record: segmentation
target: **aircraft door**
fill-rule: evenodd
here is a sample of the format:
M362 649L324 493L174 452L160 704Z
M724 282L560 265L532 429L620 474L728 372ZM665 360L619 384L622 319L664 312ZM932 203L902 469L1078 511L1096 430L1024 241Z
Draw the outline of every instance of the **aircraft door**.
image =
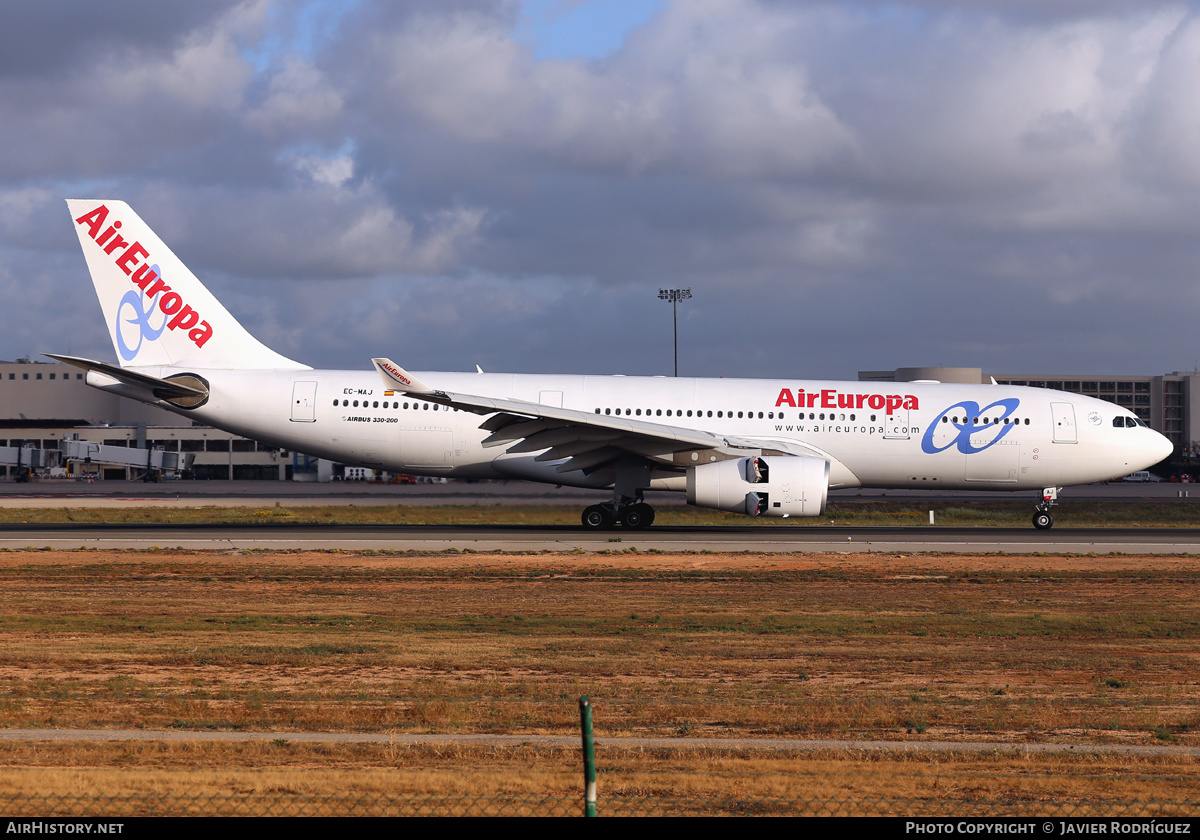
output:
M1076 443L1078 439L1073 404L1066 402L1051 402L1053 424L1053 443Z
M889 439L905 440L910 438L909 421L910 410L897 408L885 415L884 438Z
M291 411L291 422L315 422L315 408L317 381L299 381L294 383L293 387Z

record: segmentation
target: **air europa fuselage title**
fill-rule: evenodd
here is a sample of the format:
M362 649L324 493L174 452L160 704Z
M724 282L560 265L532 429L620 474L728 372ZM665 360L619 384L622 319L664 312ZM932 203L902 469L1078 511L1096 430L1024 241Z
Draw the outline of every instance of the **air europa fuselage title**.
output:
M777 398L776 407L785 405L798 408L842 408L861 409L865 407L876 410L886 409L889 414L897 409L919 409L917 397L912 395L854 394L840 392L835 389L823 389L806 393L805 389L799 389L794 392L790 389L782 388Z
M165 325L170 330L184 329L188 331L188 337L197 348L202 348L213 334L212 326L187 304L179 293L172 290L152 268L150 255L140 242L128 242L118 232L122 225L121 221L115 220L105 229L109 211L106 205L102 205L75 220L78 224L87 226L90 236L106 255L115 256L114 262L153 303L156 298L158 307L167 318Z

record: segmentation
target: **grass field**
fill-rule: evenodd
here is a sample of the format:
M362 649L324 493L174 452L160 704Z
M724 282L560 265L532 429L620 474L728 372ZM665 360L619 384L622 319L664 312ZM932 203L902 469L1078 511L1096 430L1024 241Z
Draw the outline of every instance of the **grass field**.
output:
M400 505L372 505L229 507L199 505L152 507L60 507L0 509L0 523L207 524L269 524L516 525L579 526L580 506L498 504L422 506ZM936 527L1027 527L1033 512L1032 498L1021 501L987 502L957 502L951 505L906 501L834 500L823 517L784 520L759 518L692 507L666 506L657 507L657 526L818 527L828 525L857 526L928 526L929 510L934 508ZM1200 527L1200 498L1170 501L1072 501L1055 509L1056 520L1061 527Z
M5 608L0 618L0 720L4 727L165 728L206 731L575 734L578 696L593 697L598 735L694 736L1052 742L1077 750L1090 744L1200 746L1200 560L1188 557L1077 557L641 554L551 555L271 552L0 552ZM14 791L237 791L374 790L448 796L470 789L521 790L553 797L577 784L578 751L534 748L456 749L291 745L284 736L267 745L1 745L0 787ZM826 790L918 802L929 814L971 791L1010 800L1021 790L1045 801L1178 799L1195 788L1197 761L1190 756L961 756L865 757L853 754L755 755L679 750L626 750L601 755L607 794L708 799L732 792L795 802Z

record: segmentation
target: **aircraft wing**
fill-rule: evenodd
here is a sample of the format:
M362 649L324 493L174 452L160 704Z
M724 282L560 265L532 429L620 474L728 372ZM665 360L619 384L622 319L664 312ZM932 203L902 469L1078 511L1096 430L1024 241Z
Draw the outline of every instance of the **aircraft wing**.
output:
M826 454L797 442L719 435L701 430L621 416L604 415L538 403L434 390L388 359L372 359L388 390L402 391L412 397L479 414L491 414L479 427L492 433L483 442L484 447L506 446L509 453L546 451L536 457L538 461L566 460L556 468L559 472L582 471L588 474L607 466L623 455L632 454L663 465L691 466L700 461L699 453L721 454L726 457L764 452L771 452L827 458Z

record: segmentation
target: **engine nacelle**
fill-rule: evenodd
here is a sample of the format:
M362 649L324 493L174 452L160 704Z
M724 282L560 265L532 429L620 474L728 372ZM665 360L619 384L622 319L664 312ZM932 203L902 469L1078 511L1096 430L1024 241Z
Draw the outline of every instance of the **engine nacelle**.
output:
M830 465L828 461L818 458L782 455L739 458L700 465L689 469L687 476L687 503L692 505L745 514L785 518L793 516L819 516L825 511L828 493Z

